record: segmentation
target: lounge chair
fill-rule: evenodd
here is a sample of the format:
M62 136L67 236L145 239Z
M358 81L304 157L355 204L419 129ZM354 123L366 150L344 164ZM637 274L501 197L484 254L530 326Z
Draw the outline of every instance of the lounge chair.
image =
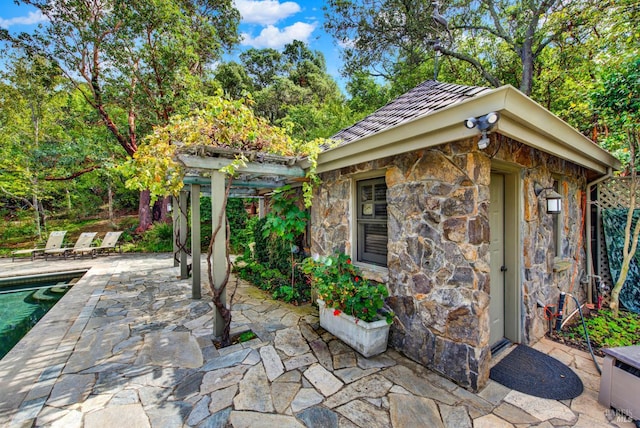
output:
M117 243L123 231L118 231L116 232L107 232L100 246L93 247L87 246L79 248L74 248L72 252L75 258L76 255L91 254L92 258L99 254L108 254L113 251L116 251L116 249L120 252L122 252L120 244Z
M17 250L12 252L12 261L15 261L15 256L20 255L30 255L32 262L36 255L41 255L45 252L43 251L55 249L62 247L62 245L66 231L52 231L49 236L44 248L40 248Z
M62 248L50 249L44 251L45 259L49 256L61 255L65 258L75 249L90 247L93 240L97 233L95 232L84 232L80 234L74 246L75 247Z

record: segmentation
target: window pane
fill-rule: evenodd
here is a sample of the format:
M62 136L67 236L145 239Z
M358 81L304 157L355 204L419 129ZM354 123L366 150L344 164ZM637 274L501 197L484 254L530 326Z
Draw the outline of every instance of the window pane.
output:
M375 187L375 200L378 201L386 201L386 192L387 188L386 184L382 183L380 184L376 184Z
M369 201L373 200L373 186L362 186L361 189L361 201Z
M358 204L357 211L358 215L357 220L357 260L363 262L384 266L387 264L387 203L386 198L387 188L384 177L370 179L357 182L357 198Z
M375 217L379 219L388 217L387 216L387 205L385 204L375 204Z
M387 228L386 224L365 224L364 227L364 251L368 253L386 256L387 252Z

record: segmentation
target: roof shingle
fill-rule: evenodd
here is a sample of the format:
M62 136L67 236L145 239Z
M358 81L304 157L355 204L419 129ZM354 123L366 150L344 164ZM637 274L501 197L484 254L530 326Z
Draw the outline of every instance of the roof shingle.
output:
M340 131L331 138L341 146L410 121L490 90L488 87L468 86L440 82L432 80L427 80L351 126Z

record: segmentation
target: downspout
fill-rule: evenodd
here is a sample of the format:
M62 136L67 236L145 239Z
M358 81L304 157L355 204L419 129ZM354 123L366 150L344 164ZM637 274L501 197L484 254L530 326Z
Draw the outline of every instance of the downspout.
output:
M613 175L613 169L609 166L605 175L587 184L587 189L586 222L587 223L586 232L587 237L586 242L587 254L586 261L587 283L587 302L591 304L593 301L591 282L591 276L593 271L592 248L591 244L592 240L591 232L592 228L591 209L592 199L591 201L592 187L612 177Z

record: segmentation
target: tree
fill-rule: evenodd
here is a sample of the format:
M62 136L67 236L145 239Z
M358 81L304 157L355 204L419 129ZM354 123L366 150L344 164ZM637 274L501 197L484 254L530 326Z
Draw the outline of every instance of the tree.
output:
M12 57L8 63L8 71L2 74L3 85L0 91L2 101L2 127L0 131L2 149L0 157L0 189L7 195L21 200L34 211L34 222L38 238L42 240L42 229L46 227L46 217L42 199L47 192L44 178L46 155L46 147L50 141L59 139L63 131L58 123L62 116L62 107L65 97L64 91L60 86L60 75L56 67L42 57L27 58L23 57Z
M410 2L395 0L330 0L326 9L325 27L336 39L345 44L345 67L348 74L364 70L392 81L395 65L402 62L409 68L416 68L430 58L436 70L440 64L439 54L470 66L486 82L495 87L510 82L527 95L532 94L536 67L544 50L559 40L564 40L592 30L593 19L609 3L580 0L568 2L560 0L534 0L530 1L484 0L473 2L458 0L443 2L425 0Z
M271 48L261 49L251 48L240 54L240 58L241 62L252 81L256 90L261 90L272 84L273 80L283 72L282 54L276 50Z
M625 235L620 274L611 292L611 298L610 307L617 318L619 307L619 295L626 281L630 264L636 253L640 231L640 221L636 222L632 233L633 214L636 207L637 177L638 157L640 153L640 58L633 58L615 69L606 71L603 75L601 87L593 93L595 107L599 110L603 118L607 120L614 134L609 139L620 142L620 135L627 145L629 156L627 166L631 176L630 198L625 229Z
M136 154L139 139L151 130L152 126L166 124L173 113L188 110L202 100L202 88L207 64L219 57L223 49L236 44L239 15L230 0L140 0L133 2L121 0L104 0L92 2L77 0L24 0L41 11L49 21L32 35L24 33L14 38L4 29L1 37L28 52L40 54L56 62L69 80L98 114L102 123L129 156ZM149 190L141 190L139 208L140 229L147 229L152 221ZM160 217L166 213L161 210Z
M230 98L237 99L243 97L245 93L249 93L253 91L253 82L242 65L235 62L221 63L215 70L215 80L220 83L221 86L224 91Z
M21 204L33 210L35 230L39 238L46 227L47 212L55 210L70 210L76 207L87 213L103 204L95 195L105 180L97 182L89 176L109 173L109 167L118 157L111 149L115 146L109 143L104 127L100 126L94 110L89 107L79 92L71 87L55 65L43 57L12 56L8 59L6 72L1 72L0 100L0 188L9 200L19 200ZM78 195L72 195L73 188L80 190Z
M255 100L254 110L257 115L267 118L271 123L291 127L294 136L303 139L310 139L328 136L351 123L353 116L345 104L345 100L336 82L327 72L325 58L321 52L312 50L303 42L296 40L284 46L282 53L272 49L250 49L241 55L241 60L247 73L252 80L254 90L252 94Z
M349 77L346 87L350 97L348 105L352 111L356 112L359 116L363 117L383 106L390 100L390 93L388 85L384 85L380 84L367 74L362 72L359 72Z

